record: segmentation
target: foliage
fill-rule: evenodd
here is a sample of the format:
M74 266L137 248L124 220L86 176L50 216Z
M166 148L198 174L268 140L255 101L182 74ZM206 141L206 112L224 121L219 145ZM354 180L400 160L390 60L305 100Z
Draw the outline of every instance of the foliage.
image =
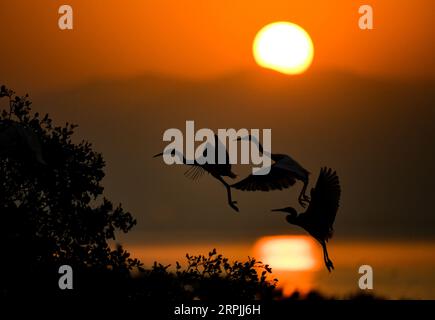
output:
M18 96L12 91L1 85L0 90L0 241L2 245L0 271L0 297L51 301L65 297L79 301L132 302L141 305L148 300L157 300L165 302L191 300L221 301L225 300L280 299L283 303L294 300L323 300L327 298L314 291L302 296L298 291L285 299L276 287L277 279L268 280L272 269L251 257L245 262L230 262L214 249L207 255L192 256L186 253L186 263L184 267L177 262L174 269L156 262L151 269L145 269L139 260L131 258L129 253L119 245L112 249L108 242L115 239L116 232L129 232L136 223L135 219L119 205L115 207L103 194L102 182L105 164L102 155L94 151L90 142L73 143L72 139L76 126L67 123L63 126L54 126L51 117L31 113L31 103L27 96ZM74 290L60 291L58 285L58 267L64 264L72 265L74 272ZM372 295L358 294L347 298L354 300L366 300L379 299ZM2 104L6 99L6 107L1 111Z
M0 268L0 285L3 292L8 292L20 287L20 278L25 282L24 287L31 288L30 279L42 278L43 273L64 264L72 265L77 270L102 269L114 270L127 276L130 270L140 268L140 261L130 258L128 253L121 248L111 249L107 241L115 239L115 231L128 232L136 224L136 220L119 205L115 207L112 202L103 197L103 188L101 184L104 174L105 163L101 154L94 152L90 143L85 141L76 144L71 140L76 126L68 123L64 126L54 126L51 118L47 115L42 117L37 113L31 114L31 104L27 95L22 97L16 95L13 91L1 85L0 92L0 100L7 100L6 106L0 114L0 135L13 125L36 136L40 143L45 164L37 163L24 148L20 139L9 138L9 144L15 142L15 152L0 154L0 240L3 245L2 260L10 263L3 263ZM22 279L22 273L29 275L29 271L37 274ZM45 282L45 287L50 284L57 287L57 281Z
M168 272L170 265L164 265L155 263L151 270L148 270L141 274L136 281L139 285L138 296L140 297L145 296L149 298L162 299L166 301L175 300L211 300L234 299L241 300L264 299L271 299L275 293L275 289L277 278L270 281L267 279L272 271L270 267L261 263L253 258L248 258L247 262L239 262L237 261L230 263L228 259L219 254L213 249L207 256L203 255L193 256L186 254L186 266L184 267L177 261L174 272Z
M235 262L231 264L214 250L207 256L187 256L187 266L184 270L178 262L174 272L169 271L169 267L156 263L150 270L145 270L140 262L119 246L114 249L109 246L109 240L115 240L116 231L127 233L136 223L135 219L119 205L115 207L103 194L104 161L102 155L95 152L89 142L74 143L72 140L76 126L67 123L63 126L55 126L50 116L31 112L31 103L26 96L21 97L5 87L0 86L0 103L6 100L6 106L0 114L0 241L3 246L1 253L3 262L0 266L0 294L6 297L31 295L61 297L65 295L79 299L96 298L136 301L152 298L162 298L166 301L185 299L213 300L224 297L249 299L271 297L276 281L269 283L265 278L271 271L270 267L250 258L245 262ZM58 287L58 267L64 264L72 265L74 272L74 290L61 292ZM38 145L33 150L41 153L39 162L32 154L32 148L25 148L25 141Z
M220 301L224 300L283 299L281 292L275 288L278 279L268 280L272 269L251 257L245 262L230 262L214 249L207 255L192 256L187 254L185 268L177 262L174 269L156 262L152 268L145 270L139 260L131 258L129 253L119 245L112 249L108 242L115 239L116 232L129 232L136 223L135 219L119 205L115 207L103 194L102 182L105 164L102 155L94 151L90 142L73 143L72 139L76 126L67 123L63 126L54 126L51 117L31 113L31 103L27 96L18 96L12 91L1 85L0 90L0 104L6 100L6 106L0 113L0 241L2 245L0 271L0 298L28 298L52 301L56 298L74 298L80 301L127 301L141 304L146 301L156 299L163 301L195 300ZM74 272L74 290L60 291L58 285L58 267L64 264L72 265ZM323 296L314 291L304 296L297 292L282 301L299 300L324 300ZM371 300L377 297L359 294L348 298L355 300ZM37 158L31 151L41 153ZM25 148L33 143L33 148Z

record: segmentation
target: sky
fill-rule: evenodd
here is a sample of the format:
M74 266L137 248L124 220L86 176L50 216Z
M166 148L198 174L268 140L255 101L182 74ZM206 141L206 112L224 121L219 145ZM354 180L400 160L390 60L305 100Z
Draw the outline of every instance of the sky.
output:
M170 167L152 157L166 146L161 137L168 128L184 129L186 120L194 120L196 128L272 128L272 152L290 155L311 172L309 189L314 185L321 167L328 166L337 171L342 189L340 206L334 226L334 237L327 247L338 269L332 278L323 267L314 280L314 287L333 294L355 290L357 266L367 263L375 267L376 287L391 297L434 297L433 250L435 239L433 200L435 189L435 15L435 0L206 0L0 0L0 83L12 88L20 95L30 93L34 112L50 114L56 124L77 123L76 142L87 139L106 161L105 196L115 204L121 203L139 222L131 232L116 239L147 263L158 260L168 264L182 257L186 250L203 253L215 246L236 260L252 253L252 245L264 237L307 234L301 229L287 224L283 216L270 213L270 209L291 206L302 212L296 201L302 184L280 192L233 192L233 200L238 201L240 212L236 213L228 206L225 189L209 175L195 182L185 178L185 166ZM275 21L287 21L298 24L308 32L314 44L314 62L304 74L289 76L261 68L254 60L252 50L254 37L261 28ZM74 30L61 31L58 27L58 8L65 3L73 7ZM360 30L358 8L364 4L373 6L374 30ZM241 178L251 173L251 167L236 165L232 170Z
M57 28L58 8L66 1L14 0L2 0L0 4L0 27L3 32L3 42L0 54L0 80L16 88L31 90L62 88L99 78L111 77L115 78L137 76L149 72L185 78L208 78L236 71L257 67L252 57L252 42L256 33L266 24L275 21L286 20L301 25L312 37L315 49L315 58L311 70L343 70L364 75L412 79L435 76L434 22L433 15L435 4L432 0L386 0L356 1L341 0L325 1L298 1L278 0L265 2L256 0L244 1L215 0L209 1L177 1L107 0L103 1L75 0L68 1L74 11L74 30L62 31ZM374 11L374 30L363 31L358 28L358 9L361 4L371 4Z
M181 238L238 239L254 239L269 234L290 232L282 217L270 217L266 212L277 204L285 207L295 201L300 185L283 193L233 194L242 209L238 217L227 207L224 189L209 177L194 183L183 177L183 168L170 168L150 157L163 149L162 133L169 128L184 128L185 120L194 120L199 128L272 128L273 150L292 155L312 172L311 185L315 182L320 166L327 165L337 169L343 186L342 206L336 222L337 237L369 240L377 238L435 238L431 198L435 189L435 174L432 164L435 159L434 105L435 51L433 11L435 4L432 0L308 1L199 1L70 0L74 13L74 31L60 31L57 26L58 10L63 1L1 0L0 5L0 28L3 40L0 52L0 81L22 94L30 92L36 112L49 112L57 123L79 123L78 137L90 140L107 161L106 192L115 203L119 201L138 218L138 224L128 241L176 241ZM301 25L310 35L314 44L314 60L307 73L296 76L286 76L259 68L252 56L252 43L256 33L267 23L284 20ZM358 29L358 7L366 3L372 5L374 12L374 31ZM234 168L242 176L250 172L248 168Z

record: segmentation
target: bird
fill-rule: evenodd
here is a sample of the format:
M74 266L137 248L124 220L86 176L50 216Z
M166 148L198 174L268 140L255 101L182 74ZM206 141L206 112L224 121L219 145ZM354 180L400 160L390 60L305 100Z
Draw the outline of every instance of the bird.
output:
M40 140L33 130L24 124L11 120L0 120L0 155L4 155L8 156L15 153L20 152L31 154L37 163L42 165L46 165L42 152L42 148Z
M299 226L306 230L322 246L325 265L329 272L335 268L329 257L326 244L333 235L333 226L340 202L341 190L339 179L335 171L326 167L321 169L316 185L311 191L311 199L308 207L306 211L298 214L296 210L292 207L288 207L279 209L273 209L274 212L284 212L289 214L286 217L286 221L291 224Z
M215 149L215 159L214 163L208 163L204 161L206 163L199 163L196 158L193 163L187 163L187 161L182 153L175 149L165 151L182 159L183 163L192 167L185 172L185 176L195 181L206 173L210 174L224 185L227 191L227 195L228 201L229 206L237 212L239 212L239 208L236 206L237 202L232 200L231 187L222 177L228 177L232 179L238 178L236 174L232 172L232 167L229 161L229 156L227 151L225 148L226 156L226 160L224 164L220 164L218 161L218 153L223 146L220 141L217 135L215 135L215 145L213 146ZM207 159L207 146L203 153L203 157ZM164 155L164 153L159 153L154 156L154 158L159 157Z
M288 188L292 186L299 180L303 182L303 186L298 198L299 204L305 208L310 198L305 193L308 185L310 172L300 165L298 162L288 155L284 154L279 154L269 153L263 150L263 146L257 139L257 138L250 135L242 137L238 137L236 141L248 140L255 143L261 153L271 158L275 162L271 165L269 173L265 175L256 175L252 174L240 181L230 186L241 191L263 191L280 190Z

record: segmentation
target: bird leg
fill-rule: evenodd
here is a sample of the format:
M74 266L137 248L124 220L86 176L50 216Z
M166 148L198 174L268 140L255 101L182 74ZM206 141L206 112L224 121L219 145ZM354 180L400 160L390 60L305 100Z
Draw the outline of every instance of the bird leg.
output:
M328 252L327 249L326 244L323 240L321 243L323 249L324 259L325 265L329 272L331 272L331 270L334 270L334 266L332 261L329 258Z
M219 176L214 176L226 187L227 191L228 203L230 207L234 209L237 212L239 212L239 210L237 206L236 207L237 201L232 201L231 188L229 184L224 180L223 179L223 178Z
M307 188L308 182L309 181L304 181L304 184L300 193L298 199L299 204L304 208L306 207L306 204L310 202L310 197L305 194Z

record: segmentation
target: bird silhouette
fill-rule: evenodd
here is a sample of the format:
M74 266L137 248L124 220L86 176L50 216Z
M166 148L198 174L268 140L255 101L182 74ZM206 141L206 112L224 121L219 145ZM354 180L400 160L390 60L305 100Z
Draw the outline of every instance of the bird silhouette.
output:
M215 143L213 147L214 149L215 160L214 163L208 163L205 161L198 161L195 158L193 163L187 163L187 161L182 153L175 149L165 151L182 159L182 163L192 167L185 172L185 176L193 180L197 180L206 173L210 174L224 185L227 191L227 195L228 201L229 206L237 212L239 211L238 207L236 206L237 202L232 200L231 188L229 184L222 178L227 177L234 179L238 176L231 171L232 167L229 160L229 156L227 151L225 148L226 158L225 164L220 164L218 161L218 154L223 151L225 147L223 145L220 141L217 135L215 135ZM207 152L209 145L203 150L203 157L207 159ZM160 153L153 156L156 157L163 156L164 153Z
M333 173L332 169L322 168L319 175L316 185L311 191L311 201L306 211L298 214L294 208L290 207L279 209L274 209L271 211L285 212L290 214L285 217L287 222L301 227L304 229L321 244L323 251L325 265L329 272L334 268L333 263L329 258L326 244L333 234L333 225L339 206L341 191L338 177L335 171Z
M305 207L309 200L309 197L305 194L309 179L309 172L296 161L288 155L282 154L276 154L265 152L261 143L254 136L249 135L247 136L237 138L238 141L244 140L248 140L255 143L261 153L271 158L274 162L271 166L269 174L263 175L256 175L252 174L240 181L232 185L233 188L244 191L263 191L280 190L288 188L292 186L299 180L303 182L303 186L298 198L298 200L302 207Z
M0 123L0 154L5 155L10 155L19 152L26 154L31 154L38 164L46 165L45 161L42 154L42 149L40 141L35 132L25 125L12 120L2 120Z

